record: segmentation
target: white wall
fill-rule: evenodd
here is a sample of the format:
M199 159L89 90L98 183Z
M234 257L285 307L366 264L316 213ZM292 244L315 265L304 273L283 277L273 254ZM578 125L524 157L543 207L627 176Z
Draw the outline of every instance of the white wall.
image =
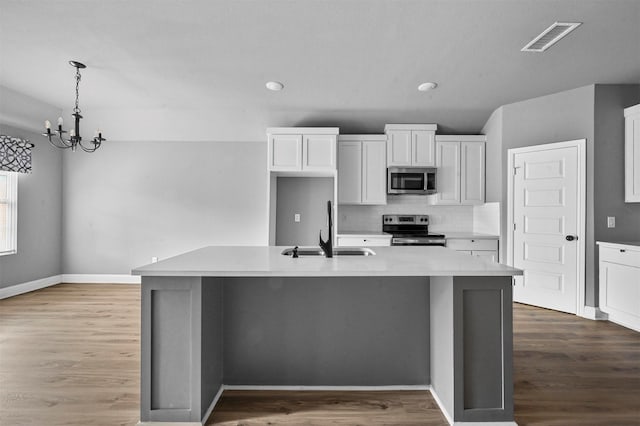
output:
M486 189L485 198L487 202L501 201L502 195L502 162L503 110L502 106L493 112L480 133L486 135Z
M267 193L266 142L107 142L94 154L66 152L64 158L64 245L63 268L65 274L128 274L132 268L149 263L152 256L164 258L209 245L262 245L267 243Z

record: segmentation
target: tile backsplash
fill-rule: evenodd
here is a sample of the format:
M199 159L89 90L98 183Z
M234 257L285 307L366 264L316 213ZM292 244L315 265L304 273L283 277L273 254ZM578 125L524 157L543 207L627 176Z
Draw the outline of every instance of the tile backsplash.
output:
M374 231L378 232L382 230L382 214L427 214L430 218L429 232L455 231L468 232L473 232L473 206L439 206L428 203L428 197L422 196L389 196L387 200L388 204L367 206L359 205L338 205L337 231Z

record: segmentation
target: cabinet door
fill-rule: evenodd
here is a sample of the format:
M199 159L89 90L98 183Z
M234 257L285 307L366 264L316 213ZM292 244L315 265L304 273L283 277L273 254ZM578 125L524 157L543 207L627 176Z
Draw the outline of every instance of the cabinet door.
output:
M394 130L387 133L388 138L387 143L387 166L410 166L412 158L412 136L410 130Z
M336 169L336 135L304 135L302 153L303 162L302 163L302 169L312 171L316 170L321 171L332 170Z
M301 159L302 135L285 134L283 135L271 135L269 142L269 166L270 170L279 171L297 171L301 170Z
M362 144L362 204L386 204L386 146L385 141L364 141Z
M640 268L631 266L623 265L607 262L600 262L599 289L600 309L609 314L609 320L640 331Z
M497 263L498 259L497 255L497 251L472 251L472 255L489 259L490 260L495 263Z
M460 198L461 204L483 204L485 199L485 142L461 142L461 177Z
M435 132L431 131L412 131L412 166L429 167L435 166Z
M625 117L625 202L640 202L640 111Z
M436 199L436 203L444 205L451 204L460 204L460 142L436 142L436 165L437 169L436 180L436 186L437 190Z
M338 204L360 204L362 200L362 143L358 141L348 141L338 143Z

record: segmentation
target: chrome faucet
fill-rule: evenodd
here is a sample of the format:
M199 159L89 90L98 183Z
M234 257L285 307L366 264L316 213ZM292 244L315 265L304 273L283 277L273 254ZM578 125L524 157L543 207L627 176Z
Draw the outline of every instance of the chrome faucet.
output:
M319 244L328 259L333 257L332 232L332 205L330 200L327 202L328 214L328 231L329 235L327 240L323 242L322 235L322 230L320 230L319 235Z

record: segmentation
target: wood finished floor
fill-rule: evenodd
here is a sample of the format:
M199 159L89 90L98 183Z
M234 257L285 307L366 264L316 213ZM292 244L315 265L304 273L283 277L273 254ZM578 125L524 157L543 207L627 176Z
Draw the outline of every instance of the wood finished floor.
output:
M0 426L42 425L135 425L139 417L139 363L140 291L136 285L100 285L64 284L0 301ZM514 308L514 349L515 417L519 425L640 425L640 334L611 323L590 321L570 315L517 304ZM265 392L229 391L224 394L208 425L442 425L447 423L428 392Z

